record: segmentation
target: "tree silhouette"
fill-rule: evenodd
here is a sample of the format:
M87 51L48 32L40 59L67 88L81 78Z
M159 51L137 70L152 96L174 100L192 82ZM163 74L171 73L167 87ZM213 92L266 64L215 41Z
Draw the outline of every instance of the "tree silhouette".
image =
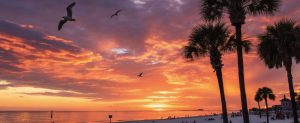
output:
M261 114L260 101L264 100L263 99L260 94L261 90L260 89L262 88L259 88L256 93L255 96L255 98L254 98L257 103L258 103L259 113L260 118L261 118Z
M287 19L282 19L282 20L275 24L267 27L266 32L259 36L260 44L259 42L258 48L258 52L259 56L270 69L274 68L278 69L284 66L287 72L287 75L290 95L292 104L292 108L294 117L294 123L298 123L297 104L296 106L295 98L295 94L293 85L292 68L292 60L295 59L297 64L298 63L300 62L300 51L299 53L300 45L300 26L295 23L294 21Z
M258 96L259 94L261 98L264 99L266 107L267 121L267 123L269 123L269 119L268 106L268 99L273 100L275 100L275 96L272 90L273 89L271 89L267 87L262 87L264 88L259 88L257 92L258 94Z
M210 62L213 69L215 70L218 81L221 99L222 105L223 122L228 123L227 111L225 95L223 84L222 71L223 64L222 63L222 53L228 52L232 51L236 49L236 44L234 38L229 36L229 32L227 27L222 23L218 23L216 24L208 23L210 24L202 25L197 26L199 27L194 28L189 38L189 40L188 44L184 49L185 57L192 60L196 57L202 57L209 56L210 58ZM244 45L246 48L248 53L250 46L250 42L248 41L244 41Z
M247 103L245 86L244 77L243 53L242 50L242 25L245 24L245 20L247 15L255 15L253 16L262 15L272 15L279 7L281 0L201 0L201 6L200 10L202 11L200 13L206 21L213 21L221 19L225 12L226 13L230 16L229 17L231 24L235 27L236 33L237 48L238 64L238 70L240 89L242 106L243 116L244 123L249 123L249 119Z

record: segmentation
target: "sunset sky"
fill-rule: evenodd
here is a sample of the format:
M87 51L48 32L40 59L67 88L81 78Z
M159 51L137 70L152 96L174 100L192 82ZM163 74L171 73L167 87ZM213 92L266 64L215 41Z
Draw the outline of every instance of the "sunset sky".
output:
M193 62L185 60L182 53L183 46L187 44L188 37L194 26L205 23L199 14L199 0L76 0L76 5L73 9L73 15L76 21L66 23L61 31L57 31L57 25L62 16L66 14L65 8L74 0L0 0L0 110L109 110L163 110L194 109L221 110L221 105L217 80L208 58L200 58ZM265 86L272 88L277 95L277 100L270 103L277 105L285 93L289 98L287 78L285 68L268 70L256 54L255 46L252 51L244 56L246 89L249 109L257 104L254 100L254 94L257 88ZM244 38L248 39L256 45L257 41L256 36L264 31L265 27L285 17L290 18L300 22L300 0L283 0L279 11L273 16L248 17L243 28ZM241 109L240 100L237 67L237 60L235 52L223 56L224 67L223 72L227 102L229 110ZM293 64L295 91L300 92L300 65ZM110 15L119 9L123 10L118 17L110 19ZM140 72L144 72L144 78L136 77ZM227 16L223 21L228 22ZM227 23L228 28L232 26Z

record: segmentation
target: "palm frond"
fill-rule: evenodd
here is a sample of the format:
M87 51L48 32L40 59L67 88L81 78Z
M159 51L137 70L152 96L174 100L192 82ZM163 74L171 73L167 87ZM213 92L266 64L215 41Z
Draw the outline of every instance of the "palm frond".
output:
M296 23L296 22L290 19L284 19L281 20L273 25L267 26L266 32L262 34L258 37L260 41L259 45L258 46L258 53L261 59L264 60L265 64L270 68L275 68L273 67L279 68L285 65L290 59L295 58L297 63L298 62L300 61L300 55L299 51L300 45L300 28Z
M252 44L250 40L243 40L242 42L242 46L244 49L245 53L249 53L251 49Z
M265 63L269 68L274 68L274 67L278 68L282 67L282 57L280 57L279 53L276 46L274 39L271 37L274 37L269 35L269 34L263 34L259 36L259 40L261 41L258 46L258 52L259 56Z
M225 45L222 50L226 51L227 52L234 52L236 49L236 44L235 35L231 35L227 41Z
M194 55L197 56L199 56L195 47L191 46L185 46L184 49L184 55L186 59L190 60L194 60Z
M256 102L259 102L263 100L262 95L261 97L262 92L260 87L256 92L254 99Z
M275 100L276 98L277 97L273 94L269 94L269 99L271 100Z
M259 95L260 93L261 98L273 100L275 100L276 97L271 88L265 87L261 87L263 88L259 88L257 92Z
M198 48L194 45L192 44L190 44L184 47L184 52L183 50L185 58L192 61L196 58L194 57L199 57L207 55L206 54L206 52Z
M278 10L281 2L281 0L252 0L252 1L247 7L248 12L253 15L267 14L272 15Z
M213 21L221 19L221 18L223 14L223 10L224 6L223 1L226 1L224 0L202 0L200 4L200 15L207 21Z
M228 51L226 52L231 52L236 51L237 46L237 42L235 38L235 35L231 35L229 39L227 40L226 45L223 50ZM245 53L249 53L251 49L252 44L250 40L243 40L242 42L242 46L245 52Z
M197 57L202 57L207 55L210 56L211 65L220 67L222 63L221 56L222 58L223 47L226 47L225 43L229 36L229 31L227 26L223 23L218 23L213 23L203 24L199 25L194 28L193 29L189 37L188 44L188 45L184 47L184 55L188 60L192 60Z

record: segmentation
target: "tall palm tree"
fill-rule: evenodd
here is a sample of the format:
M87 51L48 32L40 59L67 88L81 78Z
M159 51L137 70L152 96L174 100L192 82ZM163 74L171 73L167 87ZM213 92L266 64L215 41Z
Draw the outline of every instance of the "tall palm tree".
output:
M264 99L266 107L267 121L267 123L269 123L269 119L268 106L268 99L273 100L275 100L275 96L272 90L273 89L271 89L267 87L262 87L264 88L259 88L258 91L259 96L260 95L262 99Z
M218 82L220 93L222 105L222 109L223 123L228 123L227 111L225 95L223 83L222 72L222 66L223 68L222 59L222 53L230 51L232 51L236 49L236 45L234 41L234 38L229 36L229 31L227 27L222 23L218 23L214 24L210 23L205 25L200 25L193 29L193 30L189 38L189 40L188 45L184 47L185 58L193 60L196 57L200 57L209 56L212 67L215 70ZM250 47L250 42L248 41L243 41L246 43L243 43L246 48L245 47L246 52L248 52Z
M244 123L249 123L249 119L246 94L245 88L244 75L243 57L242 46L242 33L241 28L242 30L242 25L245 24L245 20L247 15L254 15L254 16L266 14L267 15L271 15L277 10L278 10L281 0L201 0L201 11L200 13L206 21L213 21L221 19L225 12L226 13L230 16L229 17L231 24L235 27L237 43L238 70L239 80L242 106L243 116Z
M258 103L259 113L260 118L261 118L261 114L260 101L264 100L263 99L261 96L260 91L261 93L261 88L259 88L256 93L255 96L255 98L254 98L257 103Z
M300 62L300 52L298 51L300 48L300 26L295 23L294 21L286 19L282 19L282 20L278 22L273 25L267 26L266 32L259 36L259 38L260 42L258 46L258 53L260 57L265 63L268 67L269 68L276 68L276 69L280 68L284 66L287 72L287 75L290 95L291 99L294 118L294 123L298 123L297 105L296 104L295 100L295 96L293 84L292 72L292 60L295 59L297 64L298 63Z

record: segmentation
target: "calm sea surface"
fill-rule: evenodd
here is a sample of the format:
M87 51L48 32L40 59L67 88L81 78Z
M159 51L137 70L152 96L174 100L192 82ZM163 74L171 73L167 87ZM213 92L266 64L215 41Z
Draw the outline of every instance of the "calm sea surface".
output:
M124 112L126 111L106 112L84 112L61 111L57 112L53 112L53 121L56 123L100 123L105 123L109 122L108 115L113 115L112 122L123 121L136 120L151 119L157 119L166 118L170 116L175 117L195 116L208 115L214 113L219 113L216 111L132 111ZM44 111L0 111L0 123L50 123L51 121L51 116L50 112Z

